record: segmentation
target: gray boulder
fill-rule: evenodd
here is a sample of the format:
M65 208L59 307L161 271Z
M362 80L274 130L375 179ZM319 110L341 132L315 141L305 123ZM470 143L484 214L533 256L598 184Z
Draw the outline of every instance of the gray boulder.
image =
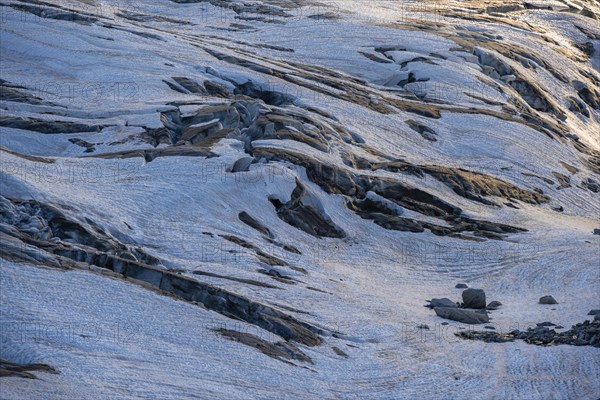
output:
M502 305L502 303L498 301L492 301L487 305L487 309L491 310L495 310L496 309Z
M231 172L242 172L249 171L249 168L254 158L250 157L244 157L239 159L234 163L234 164L231 169Z
M489 318L486 312L482 312L458 308L446 307L435 307L434 310L438 316L448 319L467 324L480 324L489 322Z
M440 307L444 307L457 308L457 304L451 300L447 298L435 298L430 301L430 303L426 306L430 308Z
M557 325L553 323L548 321L546 321L544 322L535 324L539 327L541 326L542 327L548 327L555 326Z
M455 288L464 289L468 288L468 285L464 283L459 283L457 284L456 284Z
M547 304L545 305L554 304L558 304L558 303L552 296L548 295L546 296L544 296L539 299L539 304Z
M462 296L464 306L468 308L482 309L486 309L486 299L485 292L481 289L476 289L470 288L463 291Z
M593 233L596 235L600 235L600 229L594 229Z
M600 309L594 309L590 311L587 315L595 315L593 316L600 314Z

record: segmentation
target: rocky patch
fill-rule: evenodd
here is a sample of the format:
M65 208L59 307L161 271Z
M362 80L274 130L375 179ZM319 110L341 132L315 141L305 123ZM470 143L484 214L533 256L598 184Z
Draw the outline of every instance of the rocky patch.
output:
M479 324L489 322L489 317L486 310L494 310L502 304L496 301L490 303L490 305L486 306L486 296L484 291L479 289L468 288L462 292L463 303L454 302L447 298L436 298L431 300L427 306L434 309L437 315L444 318L468 324ZM467 286L464 284L458 284L457 286Z
M263 282L250 279L246 279L223 275L204 271L200 270L195 270L191 273L195 275L214 277L217 278L224 279L237 282L251 285L260 287L276 289L279 287L272 285Z
M25 103L34 105L51 104L51 103L46 102L40 98L29 94L25 92L27 88L18 85L12 84L0 78L0 101L5 101L21 103Z
M546 324L539 324L534 328L530 328L525 331L515 330L507 333L472 331L461 331L456 333L457 336L465 339L499 343L506 342L511 342L517 339L522 340L529 344L533 344L543 346L566 345L600 347L600 320L594 320L593 322L587 321L572 326L570 330L559 332L549 328Z
M32 379L38 379L31 371L47 372L45 373L59 374L58 370L46 364L23 364L15 363L0 359L0 378L5 377L16 377Z
M438 197L394 179L363 175L347 170L324 164L311 157L293 151L261 147L253 150L254 158L264 158L271 161L275 160L286 161L304 167L310 180L316 183L328 193L343 194L350 197L347 206L363 218L370 219L386 229L415 232L423 232L426 228L437 235L467 238L460 232L473 232L474 236L467 237L471 240L476 240L480 237L490 239L502 239L506 233L522 233L523 229L502 224L475 220L462 216L462 210ZM389 208L389 203L429 216L440 218L443 222L439 225L398 216L398 207ZM372 198L368 201L363 201L369 191L391 202L382 202ZM534 192L528 193L528 200L543 199L545 195ZM387 210L393 210L391 215Z
M254 348L268 356L282 361L287 360L298 360L312 364L312 360L296 346L288 342L280 341L273 343L263 339L258 336L248 333L222 328L218 328L214 331L229 339Z
M600 182L599 182L589 177L584 180L583 179L580 186L592 192L596 193L600 193Z
M247 225L267 236L270 238L274 237L273 233L266 227L247 213L247 212L243 211L238 214L238 218Z
M78 138L70 138L69 141L70 142L86 149L83 151L86 153L90 153L95 151L95 147L94 144L88 142Z
M432 129L413 120L408 120L404 122L408 125L414 130L420 134L425 139L433 142L437 141L436 136L436 132Z
M570 181L569 177L563 174L556 172L553 171L552 173L558 181L559 185L558 189L563 189L571 187Z
M17 10L30 13L39 17L44 18L65 21L76 22L74 23L89 24L98 21L98 18L90 14L82 12L74 12L60 6L49 3L38 1L30 1L34 4L10 4L11 7Z
M578 80L573 80L573 86L581 100L585 102L588 106L595 110L600 110L600 92L597 90L588 86L587 84L583 82Z
M52 267L72 268L76 267L88 269L92 266L104 269L163 293L170 294L195 304L201 304L208 309L237 320L242 320L260 327L281 337L285 340L312 346L320 344L323 330L298 320L277 310L214 286L160 268L149 264L160 266L160 261L132 245L125 245L87 218L85 222L72 219L57 208L34 201L12 201L0 196L0 234L2 241L9 245L0 247L2 257L17 262L31 262Z
M296 180L296 187L292 193L291 200L285 204L274 198L270 199L276 209L278 217L285 222L315 237L324 237L341 238L345 237L345 232L335 225L331 219L325 212L317 197L308 192L303 184Z
M38 132L46 134L76 133L91 132L100 132L105 126L97 125L89 125L66 121L50 121L32 118L22 117L0 117L0 127L5 127L25 130Z

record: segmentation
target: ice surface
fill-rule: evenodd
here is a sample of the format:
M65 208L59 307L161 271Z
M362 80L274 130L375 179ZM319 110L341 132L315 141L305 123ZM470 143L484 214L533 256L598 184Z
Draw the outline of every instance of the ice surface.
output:
M600 349L589 347L561 346L541 347L520 342L495 344L460 340L452 333L472 327L453 322L448 325L424 305L426 299L445 297L460 301L459 281L485 290L489 300L500 300L504 306L490 313L491 324L500 332L548 321L567 327L584 320L589 309L600 308L600 236L591 233L600 226L600 195L582 186L584 179L600 180L594 160L600 150L600 111L588 105L589 118L569 108L567 98L580 98L571 80L580 80L597 91L599 76L600 30L596 21L575 12L563 12L565 2L528 1L535 9L495 14L485 9L501 2L452 2L326 1L317 6L309 2L216 1L182 4L166 0L129 3L112 1L40 3L8 0L1 5L1 79L46 102L38 104L1 99L2 118L25 118L103 126L99 131L49 134L2 124L0 139L0 195L16 200L30 199L60 207L76 220L88 219L114 237L161 260L161 266L269 305L336 334L315 347L299 346L314 362L282 362L215 333L213 327L252 333L269 342L283 340L268 331L99 272L57 269L0 259L0 358L22 363L41 362L59 369L60 375L36 373L40 379L0 378L0 398L87 398L332 398L572 398L593 399L599 393ZM330 133L325 152L299 140L268 137L252 141L252 150L274 150L311 157L324 165L382 179L398 179L462 208L467 217L526 228L501 240L471 241L440 235L387 230L347 208L350 193L328 193L311 179L303 165L257 158L247 172L227 172L238 159L249 155L239 136L226 135L208 146L215 156L115 157L117 153L175 148L179 145L162 142L155 147L146 134L164 128L160 113L178 112L187 119L206 106L258 98L234 93L227 99L208 93L180 93L166 84L176 77L219 83L232 90L250 81L263 91L291 95L294 104L264 104L263 112L302 113L331 128L336 125L361 136L366 145L348 144ZM551 202L539 205L516 201L518 210L504 205L509 199L489 197L498 207L467 199L433 177L351 167L343 161L347 154L381 162L378 154L413 164L454 167L499 178L527 190L541 189ZM298 180L308 189L314 206L347 234L343 239L317 238L279 219L271 199L289 202ZM486 73L471 47L484 45L522 78L537 85L565 117L528 108L519 92ZM91 23L40 17L14 5L58 8L95 17ZM440 118L432 118L397 107L391 112L379 112L375 105L403 100L440 108ZM287 251L238 219L243 210L270 229L277 243L295 246L302 254ZM232 234L289 264L269 266L251 250L220 237ZM396 205L401 216L448 227L450 222ZM547 132L521 118L525 111L561 128ZM404 122L411 119L434 130L436 141L428 141ZM525 67L518 57L521 48L547 64ZM295 280L292 285L260 272L272 268ZM410 73L419 81L402 85L388 78ZM550 307L537 304L538 298L551 293L560 304ZM278 287L273 289L217 277L249 279ZM588 58L575 44L590 42L597 52ZM259 3L277 7L264 12L237 8ZM559 189L555 172L569 176L571 187ZM94 145L92 153L68 139L81 139ZM214 56L215 51L246 60L246 64ZM186 127L200 129L214 122L212 117ZM320 132L306 123L292 132ZM360 52L376 55L389 63L374 61ZM597 3L583 2L600 17ZM335 353L332 345L347 353L348 359ZM329 13L336 18L308 18ZM370 200L383 197L369 191ZM426 323L432 330L416 329Z

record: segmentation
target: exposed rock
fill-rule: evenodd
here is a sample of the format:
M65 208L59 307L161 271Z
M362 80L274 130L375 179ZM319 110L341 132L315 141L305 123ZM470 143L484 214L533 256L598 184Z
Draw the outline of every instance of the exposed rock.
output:
M288 161L305 168L309 178L328 193L344 194L353 198L347 202L348 207L358 213L361 217L374 220L377 224L387 229L416 232L422 232L427 229L439 236L452 235L463 239L478 240L475 236L490 239L502 239L506 233L515 233L525 231L520 228L487 221L480 221L461 216L461 209L427 192L410 186L401 180L377 177L370 175L360 175L348 170L324 164L310 156L292 151L273 148L260 147L252 151L255 158L260 159ZM379 201L363 201L369 191L404 208L426 215L443 219L449 226L437 225L430 222L423 222L410 218L398 217L396 211L389 215L390 208ZM548 201L545 195L527 191L519 193L520 189L509 184L495 187L497 188L508 189L511 197L535 204ZM484 186L475 185L487 194L491 187L490 182L482 175L472 174ZM405 163L394 163L394 167L404 168L412 165ZM474 236L468 237L456 234L460 232L473 232ZM479 196L473 196L486 203L492 203ZM434 168L429 168L429 172L436 175ZM391 163L387 163L385 169L391 168ZM373 168L383 168L381 165Z
M359 51L360 54L371 60L376 62L381 63L388 64L393 62L389 60L390 59L380 57L380 56L370 53L363 51Z
M40 2L43 6L24 4L10 4L11 7L17 10L30 13L42 18L73 22L83 24L90 24L99 20L94 15L79 11L80 12L74 13L58 5L54 5L50 3Z
M70 252L65 246L80 245L78 250L73 249L72 256L79 260L90 260L97 256L96 252L104 252L124 259L138 261L155 266L160 264L160 260L146 253L136 246L124 244L95 223L87 218L83 222L68 217L66 213L57 207L38 202L33 200L25 201L10 200L0 195L0 226L11 227L2 232L32 246L39 246L41 241L49 244L62 243L63 247L56 245L57 250ZM45 252L38 250L39 256ZM23 254L14 254L18 256Z
M560 185L558 189L562 189L571 187L570 182L570 178L567 176L563 174L556 172L553 171L552 173L557 179Z
M254 159L251 157L244 157L239 159L233 164L233 165L230 170L230 171L234 173L237 172L242 172L249 171L249 168L252 163Z
M599 18L593 11L586 7L584 7L581 11L581 15L591 18L595 20L598 20Z
M455 288L461 289L465 289L468 288L468 285L464 283L460 283L456 284Z
M388 215L395 216L399 216L403 214L403 209L396 203L388 199L373 192L369 191L365 195L364 199L358 199L354 200L354 205L355 203L357 209L359 209L363 212L367 211L375 213L377 212Z
M241 343L248 346L253 347L269 357L282 360L288 360L292 359L310 363L312 364L312 360L296 346L288 342L281 341L274 343L270 342L252 334L223 328L213 329L220 334L230 339Z
M600 235L600 228L598 229L594 229L593 234L598 235Z
M451 300L447 298L433 298L426 307L432 308L439 307L447 307L454 308L458 307L456 303Z
M470 308L481 309L486 309L486 299L485 292L481 289L476 289L470 288L463 291L462 296L464 307Z
M96 132L101 131L104 127L100 125L89 125L65 121L53 121L22 117L0 117L0 127L6 127L27 130L48 134L71 133Z
M174 24L187 25L191 25L190 22L179 19L171 18L163 16L157 15L149 15L125 10L117 11L117 16L128 19L132 21L139 22L166 22Z
M307 17L314 20L336 20L340 18L341 17L337 14L339 13L331 12L326 12L324 13L308 15Z
M524 340L526 343L545 346L565 344L567 345L600 347L600 320L592 322L586 321L572 326L570 330L562 332L557 332L553 329L549 329L546 323L539 324L534 328L530 328L526 331L514 330L508 333L465 331L457 332L456 335L465 339L480 340L487 342L502 342L513 341L516 339Z
M227 276L209 272L199 270L195 270L191 273L195 275L208 276L233 281L241 283L249 284L255 286L269 288L277 289L279 287L251 279L247 279L239 278L231 276ZM182 271L170 270L172 272L185 272L185 270Z
M570 175L575 175L580 170L573 166L563 161L561 161L560 164L561 165L568 171L572 174Z
M37 371L51 373L56 374L60 373L56 369L45 364L21 364L15 363L0 359L0 377L19 377L23 378L36 379L37 377L29 371Z
M417 329L430 330L430 327L428 325L424 324L417 325Z
M203 146L195 145L179 145L177 146L173 146L155 149L137 150L127 150L108 153L96 154L92 156L94 157L106 159L116 159L141 158L146 162L150 162L160 157L179 157L183 156L192 157L198 157L211 158L219 156Z
M536 326L541 327L546 327L555 326L557 325L551 322L547 321L546 322L538 323L537 322Z
M490 310L495 310L502 305L502 303L498 301L492 301L487 305L487 309Z
M268 237L264 238L270 243L275 245L279 247L288 252L300 255L302 252L296 247L292 245L288 244L281 243ZM297 268L305 273L305 269L298 267L291 267L293 268Z
M256 255L259 260L266 264L270 266L286 266L289 264L285 261L281 259L270 254L268 254L262 251L257 251Z
M590 310L590 312L586 315L599 315L600 313L600 309L592 309L594 310Z
M468 324L478 324L485 323L489 322L489 318L485 312L481 312L470 310L463 309L459 308L445 307L435 307L434 310L438 316L460 322Z
M243 211L238 214L238 218L247 225L262 233L272 239L274 236L270 230L254 218L247 213L248 212Z
M292 95L264 88L251 81L249 81L243 84L238 85L233 94L239 94L264 101L264 103L271 105L278 106L288 105L293 103L295 99Z
M590 118L591 115L587 105L581 100L572 96L571 95L568 99L568 109L573 112L576 112L588 118Z
M203 84L208 94L219 97L228 98L231 94L228 88L221 84L210 80L206 80Z
M36 105L46 104L50 104L35 96L29 94L18 89L26 90L26 88L21 86L11 84L4 80L0 79L0 101L6 101L24 103Z
M509 334L503 334L495 332L464 330L466 331L460 331L455 333L455 335L461 338L465 339L474 340L478 340L490 343L499 343L510 342L514 341L514 337Z
M186 91L183 93L198 94L203 95L207 93L205 89L201 85L194 81L186 77L172 77L173 80L181 87Z
M538 326L534 328L530 328L525 331L515 330L509 333L513 338L521 339L528 343L546 346L565 344L576 346L587 346L600 347L600 321L586 321L572 326L569 330L562 332L557 332L553 329L550 329L546 326Z
M198 3L210 3L212 6L225 8L231 10L236 13L238 17L250 14L262 14L269 18L264 18L264 22L268 22L270 18L271 22L278 21L271 18L276 17L290 17L291 15L281 7L272 4L264 3L242 2L234 2L227 0L171 0L172 2L181 4ZM291 7L295 5L293 2L289 2L287 6ZM249 19L247 18L238 18L241 19Z
M85 148L86 149L84 152L88 153L96 151L95 150L95 148L93 144L78 138L70 138L69 141L70 142L77 145Z
M294 284L296 283L294 279L290 277L283 274L279 271L274 268L269 268L271 269L262 269L258 270L258 272L266 275L280 282L287 284Z
M552 296L548 295L544 296L539 299L539 304L545 304L547 305L558 304L558 303Z
M453 189L453 191L463 197L486 204L495 204L481 196L492 196L503 197L509 199L518 199L527 203L534 204L541 204L549 201L548 197L535 192L522 189L510 183L491 176L462 169L445 167L433 165L413 165L401 160L373 165L372 169L383 169L394 172L404 172L418 176L429 175Z
M578 80L573 80L573 86L577 92L579 97L588 105L592 108L596 110L600 110L600 92L594 88L590 88L587 84L583 82Z
M345 237L344 231L337 227L323 209L318 198L311 193L307 191L300 181L296 180L296 187L291 196L291 200L285 204L274 198L270 199L276 208L277 214L283 221L307 233L317 237L329 237L340 238Z
M260 249L251 243L245 240L234 235L218 235L224 239L236 244L244 248L258 251Z
M349 358L349 355L337 347L336 346L332 346L332 350L338 355L345 358Z
M271 266L277 265L282 266L288 266L287 262L284 261L274 256L263 251L255 245L243 239L233 235L219 234L220 237L242 247L249 249L254 250L258 259L264 263Z
M5 227L0 234L22 245L17 247L5 258L19 262L29 262L27 252L23 252L23 243L35 250L31 257L41 260L46 256L53 255L52 259L60 264L65 260L71 260L70 265L85 264L107 269L123 276L146 284L187 301L201 304L208 309L237 320L241 320L258 326L281 337L287 341L295 341L309 346L318 345L322 340L319 335L323 333L321 329L300 321L277 310L215 286L155 267L160 264L159 260L145 253L141 249L123 244L88 218L84 223L70 218L57 208L34 201L12 201L0 196L0 227ZM234 240L244 246L256 247L238 238L232 236L227 239ZM6 246L0 246L3 253L11 250Z
M532 108L538 111L546 112L561 115L560 111L556 107L554 103L548 98L544 94L541 88L531 82L521 79L517 79L509 83Z
M588 179L582 180L581 186L595 193L600 193L600 183L595 180L591 178L586 178Z
M428 127L413 120L408 120L404 122L409 125L412 129L419 133L424 138L427 140L432 141L437 141L436 136L436 132L432 129Z
M473 54L477 56L481 65L491 67L494 72L495 70L498 76L509 75L513 74L512 68L503 60L497 55L488 50L478 47L473 50Z

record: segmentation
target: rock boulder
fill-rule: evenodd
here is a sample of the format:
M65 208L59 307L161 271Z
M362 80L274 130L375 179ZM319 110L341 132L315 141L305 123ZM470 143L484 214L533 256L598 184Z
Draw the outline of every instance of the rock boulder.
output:
M469 308L482 309L486 309L486 299L485 292L481 289L476 289L470 288L463 291L462 296L463 302L465 307Z
M426 306L430 308L442 307L457 308L457 304L451 300L447 298L435 298L430 301L430 303Z
M539 304L545 304L547 305L558 304L558 303L552 296L548 295L544 296L539 299Z
M468 324L480 324L489 322L489 318L486 312L481 312L470 310L463 309L459 308L445 307L435 307L434 310L438 316L448 319Z

